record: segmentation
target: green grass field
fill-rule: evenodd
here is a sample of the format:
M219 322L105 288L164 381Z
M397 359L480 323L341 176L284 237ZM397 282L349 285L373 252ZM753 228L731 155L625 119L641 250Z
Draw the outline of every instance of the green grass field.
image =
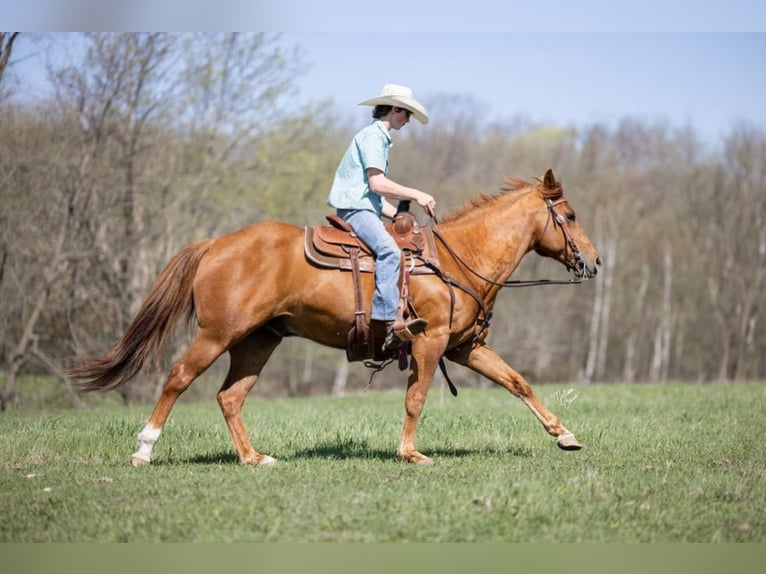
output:
M216 402L177 405L154 452L154 463L148 468L131 468L128 458L151 407L129 408L106 404L90 409L0 414L1 457L0 542L157 542L161 541L364 542L766 542L766 384L699 385L671 383L660 385L537 386L539 397L575 433L585 448L578 452L561 452L522 403L501 389L462 389L456 400L437 386L431 391L419 431L418 448L437 462L426 468L399 463L395 457L403 415L403 392L367 393L342 398L266 399L252 396L245 407L245 420L256 448L280 460L276 468L252 468L239 465Z

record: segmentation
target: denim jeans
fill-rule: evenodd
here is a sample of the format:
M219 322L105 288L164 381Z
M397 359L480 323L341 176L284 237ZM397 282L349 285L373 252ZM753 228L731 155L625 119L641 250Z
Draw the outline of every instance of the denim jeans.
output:
M347 222L362 241L369 246L376 256L375 279L375 289L372 305L371 319L383 321L393 321L396 317L399 295L398 281L399 277L401 253L395 241L386 230L382 221L375 213L365 210L348 210L338 209L337 214Z

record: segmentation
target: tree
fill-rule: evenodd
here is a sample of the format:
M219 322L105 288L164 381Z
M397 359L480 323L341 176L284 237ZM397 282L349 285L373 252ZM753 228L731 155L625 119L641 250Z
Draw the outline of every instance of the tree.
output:
M2 407L12 401L17 376L35 355L46 368L60 364L65 356L105 348L120 334L171 251L221 224L218 218L197 219L193 227L176 226L190 197L187 183L195 180L218 195L228 191L214 188L223 172L241 188L248 174L235 168L237 154L268 126L272 128L280 122L278 113L256 114L237 124L235 114L250 105L273 111L281 96L289 89L293 68L262 42L264 35L187 36L143 34L86 34L84 60L53 70L52 82L56 90L55 106L43 103L36 112L43 119L38 122L26 116L16 124L0 122L10 137L2 141L10 146L1 158L0 185L19 201L17 212L5 200L1 213L15 224L3 238L14 246L2 249L3 270L16 278L17 285L7 285L17 301L16 312L3 302L1 316L18 325L4 334L6 376ZM222 50L210 52L229 60L208 62L227 72L217 76L215 110L218 123L206 124L204 133L186 129L191 107L201 107L191 96L210 93L187 89L197 76L179 64L191 46L201 53L220 44ZM56 356L49 356L40 337L41 326L65 326L66 344L50 344ZM125 390L125 401L151 397L156 381L141 381ZM203 171L188 153L204 141L209 144L203 156ZM26 130L37 135L36 144L17 150ZM22 257L21 245L27 245L34 255ZM35 235L35 229L45 229L45 235ZM179 101L190 108L178 110Z
M19 32L0 32L0 85L2 85L3 77L7 67L9 66L11 56L13 49L13 45L19 35Z
M0 285L4 293L4 300L14 302L14 308L4 306L2 315L8 326L3 339L5 373L3 389L0 398L0 410L4 410L13 399L18 376L26 364L35 356L48 365L56 365L48 357L40 341L38 326L54 294L55 286L67 272L68 264L79 255L72 251L70 241L73 230L79 225L78 208L88 192L84 177L87 163L68 153L77 145L71 136L73 125L62 122L50 126L24 114L15 115L13 110L5 110L5 122L0 122L5 132L0 142L13 146L13 153L6 149L0 156L11 159L0 164L0 186L4 199L4 213L3 260L13 281L3 281ZM28 217L19 217L26 212Z
M717 377L722 380L739 379L763 376L756 367L764 345L762 326L764 321L763 289L766 278L766 153L766 138L764 134L744 125L734 130L726 140L721 164L715 172L714 184L700 202L699 208L710 214L704 227L699 226L699 239L708 258L705 281L711 311L716 323L717 347L715 355L718 359Z

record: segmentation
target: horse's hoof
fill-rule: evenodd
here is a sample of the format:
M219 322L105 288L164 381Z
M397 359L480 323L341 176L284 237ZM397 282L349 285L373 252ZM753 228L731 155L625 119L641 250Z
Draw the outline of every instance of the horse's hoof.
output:
M432 458L426 456L418 452L414 453L406 456L402 455L399 457L402 462L404 462L420 466L429 466L435 464Z
M566 433L558 437L557 441L557 445L560 449L569 451L580 450L582 446L575 437L572 433Z
M263 455L256 463L257 466L272 467L277 465L277 460L272 457L267 455Z
M150 459L144 455L140 453L136 453L131 456L131 463L133 467L139 467L148 466L150 463Z

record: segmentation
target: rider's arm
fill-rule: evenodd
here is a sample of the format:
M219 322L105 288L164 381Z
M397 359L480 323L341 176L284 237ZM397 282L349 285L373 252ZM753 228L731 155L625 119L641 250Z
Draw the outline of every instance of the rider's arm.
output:
M382 215L392 220L396 214L397 208L384 197L383 196L382 203Z
M429 194L419 190L401 185L390 179L380 170L376 168L367 168L368 182L371 190L388 199L401 200L412 200L416 202L429 214L433 216L433 210L435 206L435 199Z

